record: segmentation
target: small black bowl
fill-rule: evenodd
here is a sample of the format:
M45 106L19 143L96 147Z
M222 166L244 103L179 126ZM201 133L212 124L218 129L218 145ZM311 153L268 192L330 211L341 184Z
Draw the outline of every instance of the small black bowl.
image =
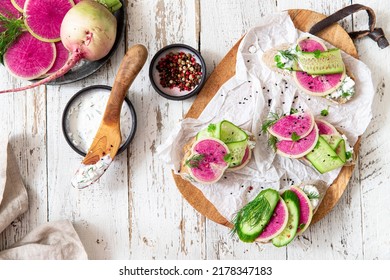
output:
M73 150L85 158L86 153L81 150L73 144L72 140L68 137L66 126L66 118L73 102L77 100L79 96L86 93L91 90L101 89L111 91L112 87L104 85L94 85L85 88L79 91L75 94L71 98L66 105L62 117L62 130L66 141ZM131 130L128 137L125 142L121 146L116 154L119 154L126 150L129 145L134 137L136 131L137 123L136 115L135 110L132 104L129 99L125 97L124 101L130 109L132 123L131 124Z
M187 45L183 44L171 44L159 50L154 56L151 61L149 69L149 77L152 85L155 90L162 96L168 99L177 101L184 100L193 96L200 92L206 80L206 65L204 60L200 53L195 49ZM195 88L190 91L181 91L177 88L169 89L171 88L165 88L160 85L160 80L159 73L156 67L160 59L170 52L176 53L181 52L190 53L196 60L200 64L202 73L201 79L199 83Z

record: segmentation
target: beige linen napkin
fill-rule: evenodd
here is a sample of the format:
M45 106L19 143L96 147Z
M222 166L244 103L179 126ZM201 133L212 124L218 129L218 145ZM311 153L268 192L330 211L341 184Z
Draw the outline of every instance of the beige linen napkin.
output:
M21 178L16 160L12 148L8 143L8 138L4 138L0 137L0 154L2 158L0 161L0 233L14 220L28 209L28 201L27 192Z
M30 259L38 260L57 259L87 259L87 255L83 246L73 226L70 222L66 221L49 222L38 227L28 234L21 240L0 253L0 259L10 259L14 260L21 259L25 260ZM0 162L0 234L14 220L28 209L28 199L26 190L20 175L18 166L12 148L8 143L8 138L4 139L0 136L0 155L2 155Z

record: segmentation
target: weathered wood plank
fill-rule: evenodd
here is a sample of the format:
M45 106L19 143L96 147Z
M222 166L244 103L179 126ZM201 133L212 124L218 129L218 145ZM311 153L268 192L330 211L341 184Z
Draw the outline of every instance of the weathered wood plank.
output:
M129 254L128 227L128 203L127 196L128 192L127 181L127 158L126 153L118 155L110 167L97 184L83 190L74 189L70 184L71 178L81 163L82 157L75 153L67 144L63 136L61 125L62 112L66 104L73 94L84 87L97 84L112 85L115 75L125 51L123 42L110 61L96 73L84 80L69 85L57 86L48 86L48 104L47 111L48 133L48 174L49 220L68 219L72 221L85 247L90 259L127 259Z
M13 147L23 181L26 187L28 193L29 205L28 211L15 220L4 232L0 234L0 251L8 247L23 237L30 231L47 220L47 196L46 131L46 95L44 87L24 92L5 94L0 95L0 103L2 110L0 110L0 129L3 138L9 136L10 143ZM27 84L29 82L22 82L8 74L4 67L0 65L0 75L2 78L0 84L1 89L16 87Z
M204 232L204 219L199 215L184 201L174 185L170 168L161 161L156 154L156 149L168 136L179 120L183 118L184 113L193 99L182 102L170 101L159 96L150 85L147 66L141 73L141 79L136 80L129 96L135 106L138 116L138 128L136 136L129 150L129 176L130 234L131 250L130 257L134 259L200 259L205 257ZM128 16L128 44L141 43L146 45L150 53L149 58L153 56L158 50L168 44L175 43L184 43L198 48L198 26L197 1L151 1L129 1Z
M388 202L390 198L390 161L388 156L390 153L390 148L387 143L390 135L390 125L388 121L390 117L388 106L390 102L390 92L388 86L390 82L390 66L384 61L389 61L390 57L390 48L380 49L374 41L367 38L356 41L361 60L365 62L370 68L372 72L373 83L376 91L373 107L373 118L371 124L362 138L361 154L359 159L360 163L360 172L359 177L360 181L362 205L362 228L364 252L364 259L390 259L390 253L389 249L390 243L388 236L390 236L390 210L388 206ZM390 3L387 1L358 1L358 3L369 6L374 9L377 17L377 27L382 27L388 39L390 36L389 20L390 16ZM367 15L363 12L354 16L354 30L367 29Z

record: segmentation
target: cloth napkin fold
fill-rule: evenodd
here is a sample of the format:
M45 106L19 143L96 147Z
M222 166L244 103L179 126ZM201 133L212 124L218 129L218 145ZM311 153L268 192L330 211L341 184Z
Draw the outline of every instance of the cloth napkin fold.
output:
M21 240L0 253L0 259L7 259L16 260L21 259L25 260L30 259L38 260L53 259L87 259L87 255L83 246L72 224L68 221L49 222L41 225L29 233ZM21 178L17 162L11 147L8 143L8 138L0 137L0 153L2 156L0 163L0 234L14 220L23 213L28 210L28 198L26 189Z

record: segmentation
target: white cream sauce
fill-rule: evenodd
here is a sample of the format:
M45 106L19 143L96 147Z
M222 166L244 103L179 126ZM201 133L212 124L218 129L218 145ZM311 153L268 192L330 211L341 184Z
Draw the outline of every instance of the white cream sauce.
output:
M86 153L92 143L101 122L109 96L110 92L109 90L99 89L94 89L84 93L75 99L68 111L66 118L66 122L65 126L67 135L74 145L80 150ZM131 132L133 119L129 108L125 102L122 106L120 120L120 124L122 140L121 144L122 146L129 136Z
M76 172L72 180L71 181L72 186L81 189L86 187L92 184L101 177L107 168L108 168L112 161L111 155L107 155L103 157L95 164L91 165L80 164L82 165L79 168Z

